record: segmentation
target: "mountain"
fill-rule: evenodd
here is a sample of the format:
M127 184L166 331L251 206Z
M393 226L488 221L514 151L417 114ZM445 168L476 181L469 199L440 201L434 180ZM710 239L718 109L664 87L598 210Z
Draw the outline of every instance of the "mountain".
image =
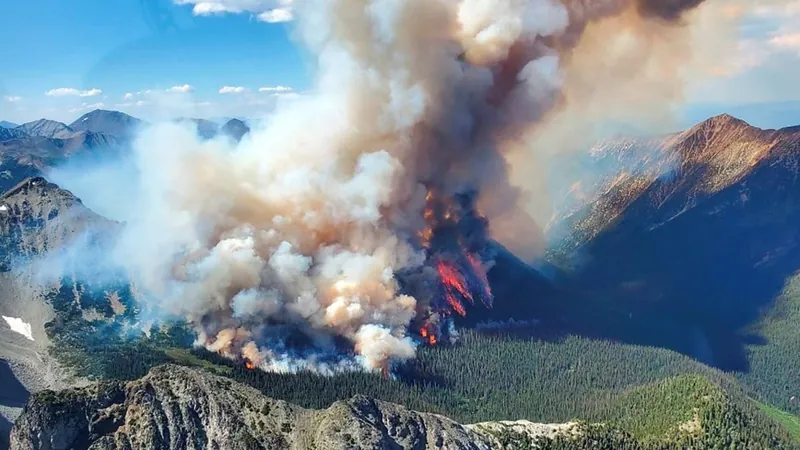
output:
M28 257L62 247L79 236L92 230L96 231L113 227L113 222L99 216L84 206L81 201L70 192L62 189L39 176L25 180L0 195L0 262L0 270L7 269L11 263L22 257Z
M198 136L204 139L211 139L221 134L231 137L238 142L246 134L250 132L250 128L243 122L237 119L232 119L228 121L221 126L214 122L209 120L193 118L187 119L178 119L178 122L190 122L195 126Z
M75 130L60 122L45 119L41 119L36 121L26 123L17 127L17 129L31 136L38 136L50 138L69 138L75 134Z
M4 386L4 393L0 397L0 443L2 442L3 424L15 420L29 394L44 389L60 389L73 385L81 380L73 376L52 355L52 344L46 332L48 322L71 323L84 314L88 317L100 303L94 299L92 290L69 279L64 273L74 273L74 262L64 253L67 249L79 252L101 243L117 230L117 224L92 213L74 195L38 176L24 180L0 195L0 313L4 316L18 319L30 326L31 340L7 329L0 329L0 356L4 365L0 367L0 384Z
M211 121L203 119L191 118L193 119L184 119L192 123L196 126L197 133L201 138L206 139L210 139L216 136L219 132L219 125Z
M399 405L359 395L332 404L324 409L307 409L265 396L254 389L199 369L173 365L164 365L153 369L140 379L130 382L104 382L60 392L43 391L33 395L11 431L11 450L68 449L288 449L292 448L315 449L527 449L540 448L567 449L627 448L635 449L722 448L750 448L791 449L791 443L775 432L774 426L761 426L751 409L738 407L725 393L703 378L679 377L626 393L618 401L628 406L628 413L645 402L656 401L659 416L669 419L655 423L651 417L625 417L633 433L604 424L538 424L526 421L483 422L473 425L462 425L444 416L413 411ZM611 446L598 447L598 441Z
M114 136L118 138L127 138L131 137L138 127L144 124L142 120L118 111L100 110L95 110L85 114L68 126L75 131L85 131L104 134Z
M0 128L15 128L20 125L15 123L6 121L0 121Z
M85 131L76 132L65 138L52 138L24 135L17 129L10 130L0 129L0 193L27 177L39 175L46 170L66 161L70 158L78 155L89 156L103 156L124 150L126 142L113 136ZM11 139L2 139L3 130L15 133Z
M0 142L9 140L18 139L23 139L29 136L22 130L15 128L6 128L0 127Z
M163 366L152 370L144 378L125 384L117 382L103 383L80 389L58 393L47 391L36 394L17 422L11 436L11 448L16 450L84 448L103 449L258 449L316 448L321 449L382 448L411 449L424 448L489 450L491 439L441 416L414 412L401 406L361 397L337 403L324 410L307 410L288 403L267 398L254 389L196 370L178 366Z
M231 137L238 142L241 140L244 135L250 132L250 128L242 121L238 119L231 119L222 126L221 131L222 133Z
M800 392L800 382L789 349L800 349L800 336L780 317L792 317L797 300L795 276L800 268L800 231L795 225L800 219L800 126L775 130L761 130L729 115L716 116L680 133L647 140L630 139L607 143L596 149L598 164L608 160L623 168L600 178L596 185L575 196L577 206L561 215L573 231L549 252L551 260L566 269L562 284L590 299L570 317L574 332L613 340L670 348L714 366L741 374L748 387L783 409L800 412L795 398ZM781 336L781 341L767 341L766 336ZM786 378L779 373L796 374Z
M37 168L31 165L25 164L21 164L14 158L8 158L0 156L0 194L11 188L24 179L32 177L41 176L41 171Z

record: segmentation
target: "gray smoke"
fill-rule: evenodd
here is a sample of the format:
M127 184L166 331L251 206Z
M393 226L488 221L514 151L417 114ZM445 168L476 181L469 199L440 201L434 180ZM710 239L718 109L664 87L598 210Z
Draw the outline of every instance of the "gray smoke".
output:
M160 124L143 131L135 146L141 181L130 219L114 255L134 281L148 309L189 322L197 331L199 345L232 357L244 357L266 370L348 370L357 367L380 371L390 362L414 357L416 344L409 327L417 315L427 312L426 300L402 294L395 274L424 267L427 256L414 240L427 226L423 212L429 185L446 197L474 189L481 193L480 204L495 238L521 252L541 248L541 233L535 221L518 207L528 194L510 178L508 163L518 142L568 101L563 90L570 80L563 71L588 28L607 19L633 14L642 25L652 17L674 22L696 2L679 2L662 7L648 0L307 0L297 3L298 38L316 57L318 75L313 93L281 105L267 123L237 145L221 139L203 141L187 128L174 124ZM331 362L296 355L276 331L288 326L301 330L318 347L337 353L341 340L349 343L354 356Z

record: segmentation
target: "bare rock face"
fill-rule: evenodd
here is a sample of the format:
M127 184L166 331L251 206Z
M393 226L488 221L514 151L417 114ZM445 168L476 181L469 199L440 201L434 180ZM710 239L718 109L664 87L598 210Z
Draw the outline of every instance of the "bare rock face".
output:
M115 223L101 217L86 208L77 197L40 177L32 177L24 180L0 196L0 265L12 263L14 258L27 257L61 247L76 237L91 230L109 229L115 227Z
M145 377L129 383L109 382L59 392L45 391L33 395L11 432L11 450L49 449L293 449L487 449L492 447L492 439L442 416L411 411L401 406L359 396L334 404L326 410L307 410L285 402L268 398L254 389L203 371L174 365L166 365L152 369Z

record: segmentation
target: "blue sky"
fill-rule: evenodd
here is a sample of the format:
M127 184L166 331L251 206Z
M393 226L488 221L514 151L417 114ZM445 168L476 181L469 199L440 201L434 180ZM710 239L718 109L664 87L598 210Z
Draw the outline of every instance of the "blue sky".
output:
M163 114L205 117L246 116L269 110L280 97L308 89L311 79L309 60L292 41L292 0L33 0L5 2L0 20L3 69L0 73L0 120L23 122L45 117L70 122L84 112L98 107L121 110L146 119ZM735 16L739 23L729 64L707 83L688 86L686 114L689 122L720 112L733 112L757 125L766 127L800 124L800 0L708 0L726 14Z
M305 59L291 40L291 27L286 23L267 23L247 14L200 16L194 14L191 5L178 5L169 0L33 0L4 4L0 21L0 40L3 44L2 60L4 69L0 73L0 118L17 122L37 119L43 116L69 122L86 110L99 106L148 115L146 106L169 105L186 109L186 113L232 115L268 106L273 91L258 92L259 88L281 87L302 90L308 86L309 76ZM246 89L228 89L229 94L220 94L220 89L226 86ZM160 24L157 18L161 13L165 19Z

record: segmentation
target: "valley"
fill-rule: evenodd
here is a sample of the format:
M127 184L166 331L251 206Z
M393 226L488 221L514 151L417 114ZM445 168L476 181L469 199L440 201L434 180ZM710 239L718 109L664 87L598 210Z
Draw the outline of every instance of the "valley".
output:
M0 154L15 183L0 196L7 210L1 218L3 283L0 313L30 321L35 341L0 327L5 380L20 386L2 405L14 411L3 416L15 420L29 392L40 402L47 390L84 385L91 380L118 380L139 383L164 364L176 364L203 378L207 372L254 388L266 397L318 411L360 396L400 404L412 410L443 415L463 424L523 420L533 423L580 423L580 433L533 437L493 424L495 432L470 438L474 449L502 441L502 448L554 448L588 448L590 439L615 448L678 448L724 441L734 426L742 444L757 448L791 448L800 438L797 426L800 372L795 368L800 341L795 325L800 319L796 238L795 168L800 155L793 130L761 131L730 117L719 117L663 141L658 147L665 157L692 155L679 164L654 158L649 167L621 178L612 172L598 182L598 199L564 214L575 233L549 250L548 262L559 269L547 277L498 246L489 279L495 298L492 309L475 302L457 322L459 338L455 344L420 348L415 359L397 367L390 380L369 373L270 373L246 368L242 363L193 346L193 333L178 323L141 334L128 329L137 319L136 293L123 278L111 280L84 276L74 260L59 257L60 277L48 280L34 279L19 261L49 261L42 257L74 244L102 250L123 225L91 212L75 195L46 180L48 164L70 155L53 155L35 162L21 157L23 149ZM46 379L32 375L33 358L53 367ZM98 431L91 439L123 441L131 435ZM602 158L632 149L630 140L620 148L608 147ZM277 435L266 434L251 437L267 448ZM725 171L706 169L723 160ZM307 439L291 432L282 439ZM665 178L667 167L679 175Z

